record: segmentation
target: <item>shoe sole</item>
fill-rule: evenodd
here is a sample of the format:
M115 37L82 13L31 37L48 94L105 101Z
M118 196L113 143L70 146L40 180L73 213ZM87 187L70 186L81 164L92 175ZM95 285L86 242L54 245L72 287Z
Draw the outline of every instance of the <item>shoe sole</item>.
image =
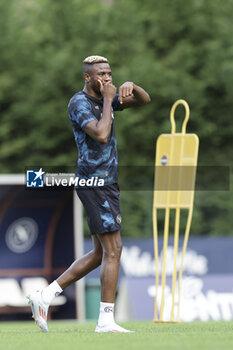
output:
M109 330L99 329L95 329L95 333L134 333L136 332L127 330L123 331L117 330L112 329L111 331L111 329Z
M116 330L114 331L114 330L109 330L109 331L95 331L95 333L123 333L124 332L116 331ZM125 332L124 333L125 333Z

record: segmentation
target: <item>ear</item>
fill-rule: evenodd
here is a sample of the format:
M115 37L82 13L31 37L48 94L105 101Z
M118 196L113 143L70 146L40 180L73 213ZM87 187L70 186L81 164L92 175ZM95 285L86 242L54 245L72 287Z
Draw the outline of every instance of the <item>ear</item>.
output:
M88 73L84 73L84 78L86 82L89 82L90 80L90 75Z

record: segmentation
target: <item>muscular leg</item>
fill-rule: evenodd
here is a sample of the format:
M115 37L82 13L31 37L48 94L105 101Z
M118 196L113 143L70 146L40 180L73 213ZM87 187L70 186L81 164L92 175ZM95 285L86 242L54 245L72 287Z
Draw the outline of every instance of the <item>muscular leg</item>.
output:
M88 273L99 266L101 264L102 258L102 254L103 252L101 244L97 236L92 236L93 244L93 250L88 253L79 259L78 259L60 276L57 280L58 283L62 289L64 289L74 282L82 278L83 277Z
M114 303L119 271L120 259L122 248L122 243L121 238L120 231L116 231L114 232L108 233L97 236L102 246L103 252L103 256L102 260L100 277L101 281L101 301L103 302Z

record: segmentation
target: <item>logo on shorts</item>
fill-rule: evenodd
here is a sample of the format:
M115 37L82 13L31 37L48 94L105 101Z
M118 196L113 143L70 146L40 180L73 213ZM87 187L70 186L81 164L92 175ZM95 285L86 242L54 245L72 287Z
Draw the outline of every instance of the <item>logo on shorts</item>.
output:
M120 224L121 224L122 219L120 214L118 214L116 218L117 223Z
M113 307L108 307L110 306L106 307L105 306L104 311L108 313L113 312Z

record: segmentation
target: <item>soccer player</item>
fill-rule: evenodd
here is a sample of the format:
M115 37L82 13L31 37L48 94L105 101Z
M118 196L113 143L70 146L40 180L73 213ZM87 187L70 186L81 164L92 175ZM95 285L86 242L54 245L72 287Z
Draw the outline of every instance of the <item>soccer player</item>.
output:
M89 272L101 265L100 279L101 283L101 300L99 317L95 332L131 332L116 324L114 320L114 305L122 246L120 230L121 226L121 219L117 170L118 159L117 154L117 145L114 127L114 120L113 111L120 111L126 108L147 105L150 101L150 97L146 91L132 82L126 82L120 86L118 95L112 81L112 72L108 61L105 57L97 56L89 56L83 62L83 71L85 83L83 90L75 94L71 99L68 106L68 110L74 133L75 139L79 152L79 156L76 176L87 181L85 186L77 186L76 191L86 211L87 219L93 242L93 250L74 262L60 277L43 290L37 291L28 296L34 319L43 332L48 332L47 319L47 312L52 300L71 284L85 276ZM101 180L101 186L86 186L91 178L97 178Z

